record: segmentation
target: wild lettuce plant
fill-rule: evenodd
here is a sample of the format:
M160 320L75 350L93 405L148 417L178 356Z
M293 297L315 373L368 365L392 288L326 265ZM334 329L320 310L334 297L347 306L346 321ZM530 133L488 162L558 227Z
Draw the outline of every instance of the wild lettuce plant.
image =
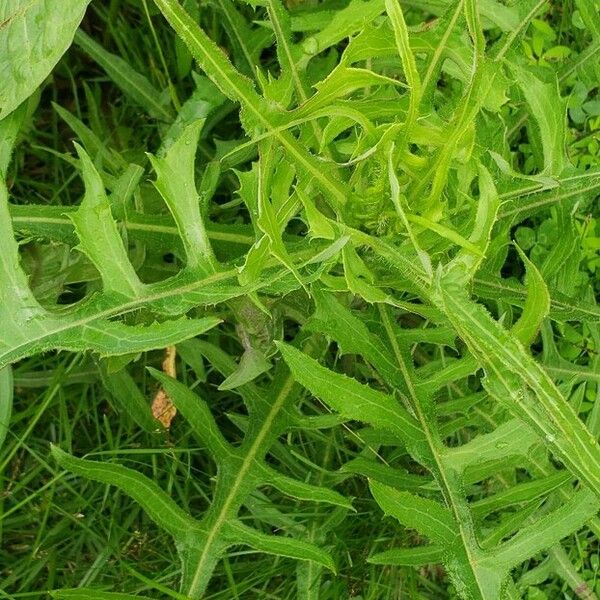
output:
M139 387L140 353L175 345L188 373L184 382L149 367L215 467L205 511L185 507L148 476L116 462L75 457L55 445L51 450L59 466L72 474L121 489L172 537L181 561L180 587L173 598L203 598L221 561L239 546L296 560L297 598L322 598L343 557L329 535L344 521L369 518L353 511L356 486L368 486L371 510L390 516L397 531L418 532L388 546L377 543L366 550L369 563L411 569L441 564L458 598L472 600L516 599L542 573L553 572L583 598L596 597L566 556L562 541L580 530L600 535L599 363L592 353L567 358L558 346L566 328L585 330L597 342L600 317L590 273L579 269L584 256L575 215L595 210L600 170L574 166L567 153L567 106L560 83L572 72L593 72L600 42L600 19L587 0L575 1L581 21L590 33L589 47L560 68L535 62L522 52L521 39L546 2L358 0L299 9L276 0L214 3L210 10L224 21L216 28L198 14L197 2L153 0L173 31L169 43L195 60L194 87L182 105L78 27L88 3L69 0L69 21L62 20L63 7L12 0L0 13L0 70L4 80L0 100L0 386L4 398L12 397L10 364L52 350L94 354L99 375L120 407L148 432L159 428ZM78 206L10 202L10 182L19 174L9 159L36 101L28 100L74 38L77 46L99 65L130 100L156 121L160 142L135 162L103 141L63 106L55 109L80 140L70 160L83 180L84 194ZM71 248L85 269L83 298L64 305L65 277L47 295L33 285L19 240ZM342 451L327 463L306 456L300 435L336 442ZM543 219L558 233L549 249L535 253L526 236ZM131 598L127 594L83 588L53 591L55 598ZM319 508L311 521L298 515L313 503L327 505L332 516L326 524ZM225 423L221 401L242 399ZM213 133L224 123L239 132L225 141ZM295 499L286 515L269 496ZM217 390L202 372L207 368L220 383ZM257 494L271 509L256 510ZM582 397L591 398L591 408L581 412ZM21 34L29 26L37 33L31 39ZM5 401L0 420L9 418Z

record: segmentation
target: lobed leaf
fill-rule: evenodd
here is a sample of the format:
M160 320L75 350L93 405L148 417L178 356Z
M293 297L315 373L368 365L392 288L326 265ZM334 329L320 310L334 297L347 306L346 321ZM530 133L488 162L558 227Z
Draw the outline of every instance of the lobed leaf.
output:
M56 446L51 446L52 454L60 466L78 475L110 485L115 485L137 502L154 522L181 542L187 539L189 535L198 529L198 525L189 514L185 511L152 480L133 470L117 464L103 463L77 458L66 453Z

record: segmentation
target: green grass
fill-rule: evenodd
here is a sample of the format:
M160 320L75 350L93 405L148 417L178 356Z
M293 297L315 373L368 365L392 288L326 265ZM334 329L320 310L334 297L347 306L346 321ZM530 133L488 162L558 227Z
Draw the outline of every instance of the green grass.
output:
M600 258L598 201L600 186L600 7L596 0L562 2L447 0L260 1L74 0L58 4L10 0L0 11L0 598L129 600L133 598L441 600L594 599L600 592L600 445ZM153 418L150 405L161 388L179 411L168 430ZM166 347L176 347L175 374L162 365Z

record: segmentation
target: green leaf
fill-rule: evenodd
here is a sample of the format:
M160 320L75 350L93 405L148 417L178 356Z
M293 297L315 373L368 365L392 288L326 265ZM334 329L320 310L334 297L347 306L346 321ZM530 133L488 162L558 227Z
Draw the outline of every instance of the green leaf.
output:
M274 30L277 42L277 52L279 63L282 68L282 79L289 78L293 81L299 103L305 102L308 96L307 91L307 87L301 70L297 68L294 56L294 50L291 43L292 34L291 29L291 20L287 11L280 0L266 0L266 4L269 14L269 18Z
M294 276L300 284L305 286L297 269L291 260L282 238L282 231L288 223L290 217L289 210L281 200L283 196L288 194L290 175L293 176L293 170L287 162L279 163L275 157L274 145L264 141L261 145L261 160L258 167L258 192L257 215L255 221L257 227L266 237L267 245L260 240L256 246L261 249L265 258L267 252L278 258L281 262ZM282 190L277 189L278 184L282 185Z
M583 0L575 0L575 3L582 19L584 23L591 33L596 39L600 39L600 17L597 10L597 6L594 6L595 2L587 2Z
M547 477L528 482L517 484L507 489L472 503L472 509L476 515L481 516L491 513L497 510L504 510L510 506L528 503L539 498L544 497L558 488L571 481L571 477L570 473L558 472Z
M134 420L136 424L149 433L155 433L161 429L161 424L153 417L149 401L145 397L125 368L115 372L109 372L106 365L105 361L101 361L100 366L103 384L107 388L118 407L122 410Z
M119 153L110 150L97 135L80 120L65 109L57 104L53 103L53 108L58 114L76 134L89 155L93 156L96 164L101 164L116 172L125 167L125 162Z
M199 441L206 446L215 458L223 459L233 453L233 449L222 435L206 402L186 386L174 379L154 369L149 369L153 377L157 379L178 410L188 421Z
M89 156L80 146L76 146L80 158L86 191L79 210L70 216L80 241L80 248L88 257L99 271L106 291L132 298L141 293L142 285L131 263L111 212L111 208L101 179Z
M124 354L162 347L194 336L209 323L200 319L199 330L194 334L195 324L183 319L171 326L165 323L157 323L147 326L132 327L116 321L107 321L107 319L144 306L161 313L181 313L204 303L212 304L247 293L251 289L232 285L224 287L218 282L236 277L236 271L199 279L190 279L186 275L149 289L147 294L132 300L110 298L100 295L81 305L64 315L54 316L44 312L34 300L21 301L11 304L0 305L0 316L4 307L11 315L0 335L0 368L8 364L33 353L59 348L75 350L92 349L105 355ZM2 292L12 288L0 288Z
M120 57L107 51L81 29L76 32L75 43L95 61L99 64L109 77L123 92L133 102L154 118L170 122L173 118L173 113L171 107L159 101L161 94L150 82L146 77L138 72L126 61Z
M387 13L394 32L395 41L402 64L405 77L410 89L409 107L406 122L404 126L404 135L405 139L409 139L410 133L415 124L422 93L420 76L416 64L415 58L410 47L408 29L404 17L402 9L398 0L386 0L385 3Z
M300 500L324 503L345 508L352 509L352 503L342 495L334 491L327 488L314 485L289 477L284 476L269 467L265 468L264 479L265 484L270 485L289 496Z
M319 548L315 545L298 539L286 538L282 536L270 535L259 532L236 521L227 524L226 528L229 534L236 543L242 543L249 546L254 549L268 554L315 562L325 567L334 573L336 572L335 565L329 553Z
M519 307L524 307L528 296L526 287L515 282L495 277L480 271L474 279L474 292L482 298L491 299L497 298L500 293L504 301ZM594 304L570 299L552 288L549 292L551 296L549 318L560 322L582 320L592 323L600 321L600 307Z
M127 594L115 592L108 592L93 588L76 588L72 589L52 590L49 595L57 600L141 600L152 600L148 597L144 596Z
M566 152L564 147L566 131L566 105L559 92L557 81L544 82L527 70L513 65L512 70L529 106L531 114L537 125L543 153L543 168L545 174L559 176L567 164Z
M490 566L511 568L557 542L567 535L583 526L589 520L597 514L600 504L596 496L590 490L580 490L574 494L572 498L561 506L535 522L519 531L515 536L505 543L485 561Z
M346 245L342 250L345 277L349 290L370 303L384 302L388 302L388 294L373 285L374 277L352 246Z
M401 86L400 82L365 69L348 67L341 63L322 81L315 85L317 92L293 112L294 118L299 120L319 115L319 111L332 109L331 105L336 100L349 95L358 90L372 86L390 85Z
M178 138L174 139L162 157L149 156L157 176L155 186L165 201L175 221L185 249L188 267L192 269L199 269L201 273L215 272L216 261L209 241L201 214L200 201L195 182L195 156L201 130L204 124L204 120L196 120L183 129Z
M52 454L59 465L77 475L103 483L116 486L136 501L154 522L170 534L177 540L186 540L193 531L197 530L198 526L189 514L179 507L176 502L163 491L150 479L133 470L117 464L104 463L77 458L66 453L59 448L53 445L51 449Z
M30 319L44 312L43 311L29 287L27 278L20 262L18 246L12 230L10 214L8 208L8 192L4 180L0 178L0 318L7 329L13 323L21 325L25 319Z
M600 498L600 448L544 369L528 355L523 346L496 322L483 307L475 304L469 299L463 289L454 282L450 274L446 280L438 282L437 300L445 307L445 311L456 330L486 371L488 388L492 394L539 433L575 475L581 478ZM534 395L537 401L533 404L530 394Z
M345 417L373 424L396 435L410 447L419 452L424 441L424 435L413 417L391 397L368 387L347 376L334 373L292 346L284 343L277 343L278 347L296 380L313 394Z
M240 103L246 117L248 129L252 130L257 125L272 133L292 159L313 178L316 184L335 201L336 207L344 205L351 192L335 178L323 170L323 165L308 152L291 136L286 132L278 129L279 123L272 110L257 93L252 84L233 67L222 51L190 17L176 0L155 0L156 4L163 13L171 25L186 44L205 72L226 96Z
M491 433L479 435L472 440L459 446L446 449L446 455L448 464L461 471L469 467L486 463L512 456L518 456L522 459L527 457L531 448L537 441L534 433L528 425L516 419L512 419L499 426Z
M396 548L374 554L367 559L369 563L381 565L412 566L422 566L432 564L440 564L444 555L444 551L442 547L432 545L407 548L406 549Z
M469 239L470 247L461 249L451 263L459 265L466 270L469 280L473 277L479 268L488 250L493 228L496 221L499 207L499 198L492 178L489 172L483 165L479 165L479 174L478 181L480 194L473 228Z
M346 473L355 473L403 491L417 491L426 489L431 484L431 480L426 476L417 475L411 474L398 467L394 468L360 456L344 464L340 470Z
M393 144L388 154L388 174L392 199L395 208L402 221L402 223L418 256L424 271L429 277L433 276L431 261L430 257L420 246L414 233L409 223L409 219L403 205L406 201L406 197L400 193L400 185L394 169L394 146ZM392 6L396 6L395 0L388 0ZM430 223L426 219L425 223Z
M333 227L326 218L316 207L313 203L301 189L297 188L296 193L304 208L310 231L310 236L316 238L331 240L335 240L335 232Z
M102 356L114 356L142 352L154 349L159 349L199 335L219 324L220 320L215 317L206 317L202 319L188 319L184 318L147 325L138 325L130 326L119 322L99 320L84 325L77 331L73 331L59 337L55 343L57 347L74 351L96 351Z
M28 103L23 103L18 110L14 110L10 115L3 119L0 119L0 178L5 179L7 171L20 129L23 125L29 109Z
M241 386L253 380L270 370L272 366L261 351L254 348L248 348L242 355L237 369L226 378L219 386L218 390L230 390Z
M527 269L527 279L526 283L528 292L526 301L524 303L522 315L512 328L511 332L525 346L531 345L538 333L544 319L550 311L551 301L549 293L544 280L535 265L531 262L520 248L516 246L517 250Z
M49 3L43 0L6 0L0 8L0 70L2 82L0 93L0 120L5 118L33 93L49 74L56 64L72 43L74 35L83 17L90 0L66 0L59 4Z
M409 493L400 491L375 481L370 481L369 485L371 492L385 514L392 516L397 519L404 525L418 530L434 542L446 547L454 544L455 534L455 524L449 511L438 503Z
M13 382L12 370L10 366L0 369L0 448L2 448L7 435L13 408L14 389Z

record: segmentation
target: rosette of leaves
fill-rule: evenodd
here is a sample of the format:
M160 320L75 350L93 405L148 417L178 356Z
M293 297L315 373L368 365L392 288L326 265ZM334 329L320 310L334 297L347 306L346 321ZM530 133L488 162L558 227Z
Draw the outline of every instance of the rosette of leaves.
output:
M559 542L585 526L597 536L600 475L597 408L583 422L577 414L581 395L597 389L597 359L569 355L555 345L555 331L574 325L596 333L600 314L587 279L578 272L582 252L570 216L575 207L590 208L600 187L600 173L571 166L564 150L566 104L560 94L557 73L524 62L513 49L543 3L526 1L516 6L470 0L418 4L437 18L426 27L407 19L412 3L353 0L333 13L291 16L278 0L252 3L249 9L221 5L232 50L229 58L176 0L154 1L217 91L215 104L198 120L182 111L165 133L161 150L149 160L156 174L155 187L169 213L147 213L130 199L139 186L140 169L100 152L91 160L93 137L77 152L86 192L78 209L9 205L6 185L0 190L0 319L7 324L0 337L0 366L50 348L124 355L183 342L219 326L222 317L241 321L240 297L266 315L273 300L299 293L309 309L291 312L303 332L278 345L282 355L267 386L252 382L270 370L275 331L266 344L237 323L247 359L235 366L216 347L200 342L203 356L242 394L249 416L239 421L245 436L238 447L225 439L206 404L182 384L154 373L218 465L217 485L208 512L195 520L148 479L122 466L82 460L54 450L61 465L77 474L122 487L175 539L182 561L182 592L200 598L216 564L232 545L240 544L333 567L327 551L296 538L269 535L243 524L238 515L252 490L268 483L297 498L349 506L338 492L281 475L264 461L278 436L305 419L299 383L335 413L328 426L363 424L364 448L342 468L345 477L365 476L375 502L404 527L416 530L429 541L416 547L388 548L371 555L372 563L412 566L441 562L462 599L518 598L519 588L540 575L533 569L515 581L509 575L526 560L547 552L549 565L576 590L582 584ZM15 231L77 245L95 274L82 301L67 308L40 302L21 267ZM225 102L239 106L244 137L216 148L196 181L195 154L203 126ZM527 256L510 238L516 226L549 213L563 233L547 254ZM133 265L128 236L144 250L173 253L178 262L175 272L155 282L141 281L145 265ZM211 223L211 202L233 165L241 224ZM18 109L0 123L4 136L2 175L25 110ZM353 354L360 367L348 378L328 362L332 355ZM598 15L582 11L593 35L592 50L598 44ZM107 58L81 36L79 42L102 63ZM256 67L262 52L274 46L273 62ZM526 166L515 139L521 136L530 153ZM502 269L509 262L522 268L510 279ZM337 353L325 353L324 337L337 342ZM594 49L572 68L594 59ZM228 252L217 241L236 246ZM81 124L64 115L82 133Z

